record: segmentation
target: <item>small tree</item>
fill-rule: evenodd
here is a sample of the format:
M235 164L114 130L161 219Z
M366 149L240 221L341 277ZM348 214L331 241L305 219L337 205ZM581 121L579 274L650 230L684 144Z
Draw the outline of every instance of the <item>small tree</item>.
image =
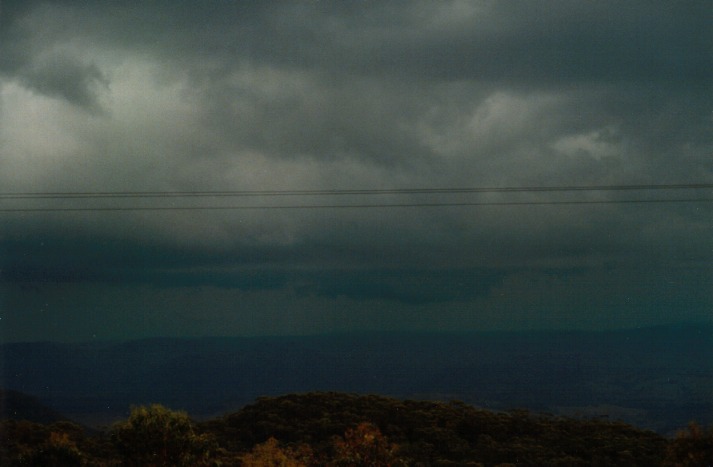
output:
M111 434L112 440L123 460L125 465L134 466L192 466L204 464L208 458L210 443L207 437L195 435L191 421L185 412L175 411L170 410L158 404L154 404L149 407L141 406L132 408L130 416L127 421L116 424L112 429Z
M674 440L671 441L667 449L666 457L662 465L667 466L684 467L713 466L713 427L706 429L694 422L691 422L687 430L679 432Z
M49 438L44 445L33 451L29 460L29 465L38 465L50 467L69 467L82 465L82 454L67 433L51 432Z
M339 437L335 438L334 443L335 456L331 465L335 467L392 467L406 465L396 454L398 448L397 444L390 443L377 426L364 421L355 428L347 430L343 438Z
M311 449L307 446L301 446L300 449L295 450L291 448L282 448L276 439L271 437L266 442L256 445L251 452L242 457L242 467L306 467L312 463L312 454Z

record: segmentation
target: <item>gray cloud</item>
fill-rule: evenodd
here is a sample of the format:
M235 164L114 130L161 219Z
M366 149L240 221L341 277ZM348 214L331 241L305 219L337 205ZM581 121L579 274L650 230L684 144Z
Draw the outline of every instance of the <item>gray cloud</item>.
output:
M33 64L28 69L21 72L21 78L29 87L49 96L57 96L65 99L70 102L90 110L98 110L100 106L96 99L95 87L108 84L106 79L95 64L84 64L71 57L54 56Z
M22 2L4 2L0 22L0 181L5 192L231 190L655 184L707 182L713 179L710 115L713 47L705 2L552 3L520 5L498 2L213 2L198 6L189 2ZM664 310L645 298L657 289L667 290L665 305L673 314L688 306L699 318L713 303L703 284L711 279L711 203L622 205L87 213L0 213L0 278L11 287L67 285L73 294L92 286L163 290L149 297L209 287L263 295L254 303L289 302L285 297L329 308L342 299L352 307L378 301L378 309L415 306L426 316L447 315L449 305L520 317L539 289L563 299L541 301L542 322L589 322L595 306L563 316L581 304L574 298L578 293L605 308L615 303L655 320L666 320ZM83 200L81 206L251 205L489 201L600 200L634 197L709 196L710 189L692 192L452 195L348 196L285 198ZM1 207L77 207L78 200L1 200ZM666 289L672 271L680 271L688 284ZM625 306L626 286L614 287L612 278L636 288L632 304ZM610 304L596 298L610 289ZM561 285L570 276L571 292Z
M35 10L29 5L20 6L11 1L3 7L3 31L0 35L0 51L4 57L0 61L0 76L4 74L36 92L49 96L63 99L87 110L94 111L100 110L100 105L97 99L98 87L105 87L109 82L96 64L84 61L73 52L73 42L80 38L68 36L67 30L72 28L62 27L62 23L71 20L71 15L61 14L54 15L48 7L40 6ZM35 19L32 12L39 10Z

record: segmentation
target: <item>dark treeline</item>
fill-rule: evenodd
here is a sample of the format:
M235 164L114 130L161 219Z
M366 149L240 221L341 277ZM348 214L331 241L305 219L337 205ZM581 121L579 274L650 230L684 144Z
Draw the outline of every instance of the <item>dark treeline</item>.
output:
M713 429L704 429L693 423L673 439L619 422L602 419L575 419L519 410L497 412L479 409L463 403L403 400L374 395L357 395L332 392L295 394L261 398L237 412L200 423L192 421L186 413L168 409L160 405L134 407L128 419L101 430L89 430L67 420L44 423L8 419L0 422L0 466L30 465L107 466L127 465L146 466L201 465L210 466L467 466L701 466L713 464Z

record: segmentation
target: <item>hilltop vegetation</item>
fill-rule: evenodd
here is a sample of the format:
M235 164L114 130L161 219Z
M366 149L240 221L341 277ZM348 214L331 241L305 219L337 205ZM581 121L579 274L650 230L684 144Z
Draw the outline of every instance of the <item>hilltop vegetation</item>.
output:
M102 431L89 433L76 424L64 421L48 425L8 419L0 423L0 439L4 440L0 454L0 466L29 465L110 465L361 466L478 466L514 465L523 466L639 466L709 465L713 460L713 431L693 425L674 440L621 423L600 419L583 420L521 411L497 412L478 409L460 402L441 402L402 400L373 395L357 395L338 393L307 393L263 398L235 413L201 423L192 422L185 413L172 411L162 406L135 407L128 419Z

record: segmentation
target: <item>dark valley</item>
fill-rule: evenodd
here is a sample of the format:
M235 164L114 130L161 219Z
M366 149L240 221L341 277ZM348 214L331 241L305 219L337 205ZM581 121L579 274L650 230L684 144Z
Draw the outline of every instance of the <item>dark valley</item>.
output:
M650 328L609 332L563 332L427 334L357 334L291 337L160 339L73 344L42 342L0 345L1 387L30 395L69 418L89 426L103 426L128 415L130 405L157 403L188 412L193 418L203 420L237 410L259 397L316 391L336 391L359 394L379 394L398 398L441 401L458 400L481 408L503 411L519 408L573 417L617 419L668 436L695 420L704 425L713 423L713 326L707 325Z

